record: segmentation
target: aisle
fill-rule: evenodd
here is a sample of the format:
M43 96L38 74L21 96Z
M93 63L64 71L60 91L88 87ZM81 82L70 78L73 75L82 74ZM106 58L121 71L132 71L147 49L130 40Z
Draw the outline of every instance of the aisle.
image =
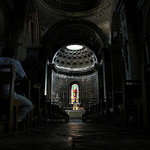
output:
M50 127L38 129L30 131L20 134L9 137L1 138L0 141L0 150L97 150L95 149L102 150L150 150L150 134L143 133L139 132L131 132L123 130L109 128L103 127L96 125L91 125L83 123L78 121L79 122L70 122L67 124L58 125Z

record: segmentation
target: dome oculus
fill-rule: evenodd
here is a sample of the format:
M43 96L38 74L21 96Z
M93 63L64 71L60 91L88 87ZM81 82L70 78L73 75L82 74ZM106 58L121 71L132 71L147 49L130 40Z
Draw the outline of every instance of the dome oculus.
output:
M83 48L83 46L81 45L73 44L75 45L70 45L66 46L67 49L72 50L79 50Z

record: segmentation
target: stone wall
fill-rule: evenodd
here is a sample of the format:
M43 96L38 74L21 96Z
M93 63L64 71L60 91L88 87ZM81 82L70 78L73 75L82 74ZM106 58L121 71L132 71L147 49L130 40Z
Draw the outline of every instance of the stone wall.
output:
M54 102L63 106L67 106L68 107L70 103L71 99L71 86L73 83L77 83L79 86L79 104L80 102L82 106L84 105L88 105L97 103L99 98L98 89L98 76L97 72L95 72L89 75L71 76L60 74L57 73L53 71L52 74L52 86L51 90L52 92L51 96L52 102Z

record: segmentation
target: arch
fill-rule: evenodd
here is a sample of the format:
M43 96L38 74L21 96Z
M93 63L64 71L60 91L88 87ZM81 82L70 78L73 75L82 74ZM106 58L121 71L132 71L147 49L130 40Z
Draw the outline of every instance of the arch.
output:
M39 26L38 15L36 11L29 14L30 18L29 16L30 19L29 20L29 30L30 36L31 44L39 44Z
M77 43L78 44L82 44L87 46L94 51L97 57L102 47L106 47L108 44L108 40L106 36L103 32L98 26L91 22L86 20L80 20L76 19L74 20L64 20L57 23L50 28L43 37L43 38L41 42L43 48L46 47L47 49L47 53L49 60L53 60L52 59L54 55L59 49L65 45Z

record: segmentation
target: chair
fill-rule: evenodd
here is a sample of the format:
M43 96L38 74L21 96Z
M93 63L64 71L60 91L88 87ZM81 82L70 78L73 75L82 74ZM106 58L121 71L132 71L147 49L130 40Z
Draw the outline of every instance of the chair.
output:
M18 111L18 109L21 104L21 102L17 100L14 100L14 89L15 71L15 67L12 65L0 65L0 110L1 122L4 122L4 131L6 132L10 132L14 131L14 127L16 131L17 129Z

